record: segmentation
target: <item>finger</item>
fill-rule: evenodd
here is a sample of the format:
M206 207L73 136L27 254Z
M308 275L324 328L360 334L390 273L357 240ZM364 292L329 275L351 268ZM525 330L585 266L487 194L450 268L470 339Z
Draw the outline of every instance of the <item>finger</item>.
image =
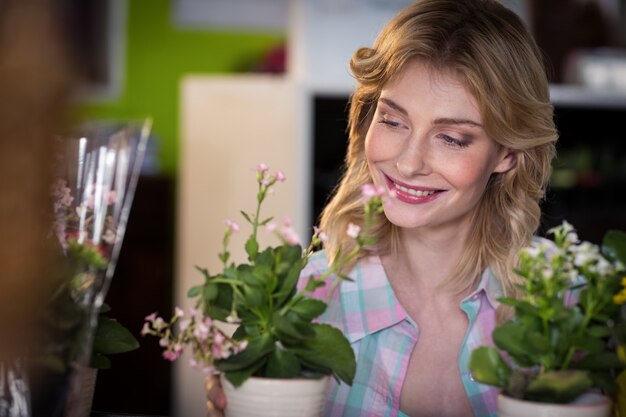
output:
M216 409L214 405L211 401L207 401L206 405L207 413L207 417L224 417L224 413L220 409Z
M226 407L226 397L220 382L219 376L215 375L205 377L205 387L206 395L207 399L215 409L222 410Z

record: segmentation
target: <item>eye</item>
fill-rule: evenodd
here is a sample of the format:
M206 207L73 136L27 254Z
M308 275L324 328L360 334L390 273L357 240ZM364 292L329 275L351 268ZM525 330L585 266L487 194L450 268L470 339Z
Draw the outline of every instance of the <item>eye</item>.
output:
M379 118L378 123L386 125L393 128L397 128L401 126L399 122L391 120L391 119L389 115L385 113Z
M438 136L444 141L444 143L448 146L456 147L463 148L468 147L468 143L464 140L456 138L446 134L442 134Z

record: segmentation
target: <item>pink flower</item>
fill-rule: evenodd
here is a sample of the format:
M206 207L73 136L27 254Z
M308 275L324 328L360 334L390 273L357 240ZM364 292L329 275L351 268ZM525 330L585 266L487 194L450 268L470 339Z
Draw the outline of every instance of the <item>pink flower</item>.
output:
M188 328L191 323L191 320L186 318L180 321L179 326L180 331L183 332Z
M141 335L144 336L151 333L151 331L150 327L148 323L144 323L144 324L141 331Z
M145 320L150 322L154 322L155 321L157 317L157 313L155 312L152 313L145 317Z
M194 337L195 337L201 341L202 341L206 340L209 336L209 329L205 324L201 322L197 322L195 328L193 332Z
M275 176L276 180L276 181L280 182L284 182L286 178L284 172L279 170L280 171L277 171Z
M181 354L176 352L172 352L172 351L167 350L162 353L164 359L165 359L169 361L175 361L179 358Z
M277 228L278 227L276 223L274 222L270 222L266 224L265 228L268 232L273 233Z
M318 227L316 226L314 226L314 238L316 238L320 240L321 242L325 242L328 241L328 237L324 231Z
M234 233L235 233L239 232L240 228L240 226L235 222L231 220L227 219L226 221L225 219L225 223L230 230Z
M348 224L347 232L346 232L348 236L354 239L356 239L358 236L361 230L360 226L350 223Z
M285 226L281 228L280 232L283 239L290 245L296 245L300 244L300 240L298 235L294 229L291 227Z
M265 164L263 163L259 163L257 166L257 172L260 174L262 174L268 171L269 169L269 167Z
M112 190L108 192L107 197L107 205L110 205L115 203L117 199L117 194L115 190Z

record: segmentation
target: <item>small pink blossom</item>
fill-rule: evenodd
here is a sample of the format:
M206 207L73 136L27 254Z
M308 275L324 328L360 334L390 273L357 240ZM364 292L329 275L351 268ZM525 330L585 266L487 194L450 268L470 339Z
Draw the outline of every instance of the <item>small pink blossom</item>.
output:
M166 338L161 338L159 341L159 345L162 347L167 347L169 344L169 340Z
M354 239L356 239L358 237L361 230L360 226L357 225L352 223L349 223L348 225L347 232L346 232L348 236Z
M183 319L179 322L179 328L181 332L185 332L191 323L191 320L187 318Z
M175 361L180 357L180 353L174 352L167 350L162 353L164 359L165 359L169 361Z
M145 317L145 320L150 322L154 322L155 321L157 317L157 313L155 312L152 313Z
M281 228L280 233L283 239L290 245L296 245L300 244L300 239L298 235L295 230L291 227L286 226Z
M270 222L266 224L265 228L268 232L272 233L277 230L278 225L275 223L277 222Z
M141 331L141 335L144 336L151 333L151 329L148 323L146 321L143 326Z
M276 181L280 182L284 182L286 178L284 172L279 170L280 171L277 171L275 176L276 180Z
M228 219L224 221L226 222L225 223L230 230L234 233L235 233L239 232L240 228L240 226L235 222L229 219Z
M328 237L326 233L320 228L316 226L313 227L314 231L314 238L316 238L320 240L322 242L326 242L328 241Z
M193 332L194 337L195 337L201 341L205 341L209 336L209 329L205 324L201 322L197 322L195 328Z
M266 186L266 187L270 185L270 181L266 178L264 178L260 180L260 183L265 186Z
M107 205L111 205L115 203L117 199L117 194L115 190L112 190L107 193Z
M368 183L361 186L361 192L364 197L369 199L374 197L387 195L386 194L386 190L384 186L371 184Z
M257 166L257 172L261 174L262 174L268 171L269 169L269 167L264 163L259 163Z

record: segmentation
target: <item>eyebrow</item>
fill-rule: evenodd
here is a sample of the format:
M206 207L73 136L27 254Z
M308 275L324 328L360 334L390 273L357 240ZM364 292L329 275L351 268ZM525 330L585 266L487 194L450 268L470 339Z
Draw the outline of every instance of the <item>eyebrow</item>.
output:
M468 125L474 127L483 127L481 124L470 119L444 118L438 118L433 121L433 125ZM399 112L408 117L408 111L403 107L398 104L392 100L387 98L381 97L378 99L393 109Z

